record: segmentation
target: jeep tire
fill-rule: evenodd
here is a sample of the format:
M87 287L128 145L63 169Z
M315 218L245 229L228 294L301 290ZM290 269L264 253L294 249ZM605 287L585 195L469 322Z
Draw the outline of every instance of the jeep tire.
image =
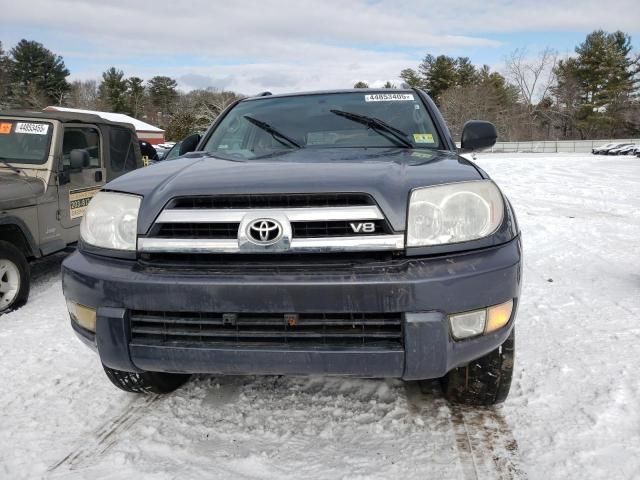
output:
M441 379L441 383L444 395L450 402L478 406L487 406L502 403L506 398L509 392L514 368L515 344L515 328L501 346L482 357L471 362L467 365L459 367L451 371Z
M30 272L28 263L23 253L11 243L0 240L0 314L16 309L25 304L29 296L30 284Z
M180 374L156 372L129 372L112 369L104 365L103 367L109 380L117 387L124 391L132 393L161 394L172 392L184 384L190 378L190 374Z

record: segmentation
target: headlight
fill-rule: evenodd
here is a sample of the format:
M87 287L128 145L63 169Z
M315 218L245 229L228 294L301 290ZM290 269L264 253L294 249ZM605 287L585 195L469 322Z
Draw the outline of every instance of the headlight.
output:
M81 223L80 234L83 241L97 247L119 250L136 251L136 246L138 213L141 201L141 197L133 195L107 192L98 192L90 202Z
M494 183L489 180L481 180L421 188L413 190L410 198L407 231L407 247L438 245L470 241L488 236L498 228L502 221L504 213L504 207L502 195Z

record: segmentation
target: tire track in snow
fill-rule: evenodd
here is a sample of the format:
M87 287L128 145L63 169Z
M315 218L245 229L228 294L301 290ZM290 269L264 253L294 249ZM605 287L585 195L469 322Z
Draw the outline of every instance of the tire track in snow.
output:
M464 480L498 479L505 480L526 480L527 476L521 468L517 443L509 426L499 411L494 407L468 407L450 404L444 399L436 382L421 386L416 382L406 382L406 392L411 414L420 415L427 409L447 409L449 413L450 423L454 437Z
M75 470L80 468L91 459L104 455L118 440L119 433L127 430L137 422L145 409L159 400L161 395L150 395L143 398L136 398L118 415L108 420L91 433L83 436L86 440L62 459L48 468L47 473L53 473L62 469L69 470Z

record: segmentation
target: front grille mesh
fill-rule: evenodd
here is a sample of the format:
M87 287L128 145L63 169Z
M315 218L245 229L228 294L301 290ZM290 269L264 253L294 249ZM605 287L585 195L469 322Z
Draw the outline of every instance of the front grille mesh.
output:
M370 195L357 193L334 193L330 194L272 194L228 195L193 197L186 197L174 199L168 208L194 209L198 208L211 209L251 209L268 208L272 209L283 208L295 208L340 207L374 205L375 203Z
M375 347L402 347L402 316L398 313L345 313L335 314L325 313L296 315L293 323L291 314L276 314L254 313L230 314L215 313L131 311L131 325L132 343L151 345L205 347L218 346L320 346Z
M212 239L233 239L237 238L238 234L239 223L164 223L162 224L157 224L154 228L153 236L161 238L173 238Z

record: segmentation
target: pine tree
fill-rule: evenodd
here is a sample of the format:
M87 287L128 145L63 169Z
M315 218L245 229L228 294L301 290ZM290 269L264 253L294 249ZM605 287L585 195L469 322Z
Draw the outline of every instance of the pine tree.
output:
M577 56L574 62L567 60L557 69L558 86L573 84L577 86L580 100L575 112L575 124L582 137L625 135L636 128L626 120L630 110L634 106L632 101L638 92L638 83L635 77L638 69L638 59L631 56L631 37L620 31L609 33L601 30L597 30L588 35L583 43L576 47Z
M164 76L154 76L148 83L148 88L151 104L155 106L164 115L171 114L178 95L176 87L177 87L177 82L170 77Z
M127 83L124 79L124 72L113 67L102 73L102 81L99 87L99 97L102 104L102 108L112 112L123 113L128 113L126 91L127 93Z
M16 106L31 108L41 108L49 104L62 104L65 95L71 87L65 78L70 75L61 56L56 55L40 43L22 39L10 52L11 59L10 70L11 83L10 88L13 102Z
M142 115L143 108L145 102L146 90L143 84L144 83L143 79L136 77L131 77L126 80L127 88L127 101L130 113L133 117L138 118Z
M410 68L406 68L401 71L400 76L406 84L407 83L410 87L416 88L425 89L427 88L423 80L418 73L414 69Z
M553 100L554 114L556 118L555 126L561 138L575 138L577 112L581 107L581 94L580 81L578 77L578 61L574 58L568 58L563 60L559 60L555 70L556 82L550 89L551 96Z
M0 42L0 110L6 108L10 107L9 91L11 67L11 60L7 57L2 45L2 42Z
M461 86L466 86L471 85L475 83L477 74L475 66L473 65L468 57L458 57L455 62L456 71L457 77L456 81L456 85Z
M441 94L457 84L457 80L456 63L454 59L445 55L441 55L434 57L431 55L427 55L419 66L418 70L425 80L427 91L437 103Z

